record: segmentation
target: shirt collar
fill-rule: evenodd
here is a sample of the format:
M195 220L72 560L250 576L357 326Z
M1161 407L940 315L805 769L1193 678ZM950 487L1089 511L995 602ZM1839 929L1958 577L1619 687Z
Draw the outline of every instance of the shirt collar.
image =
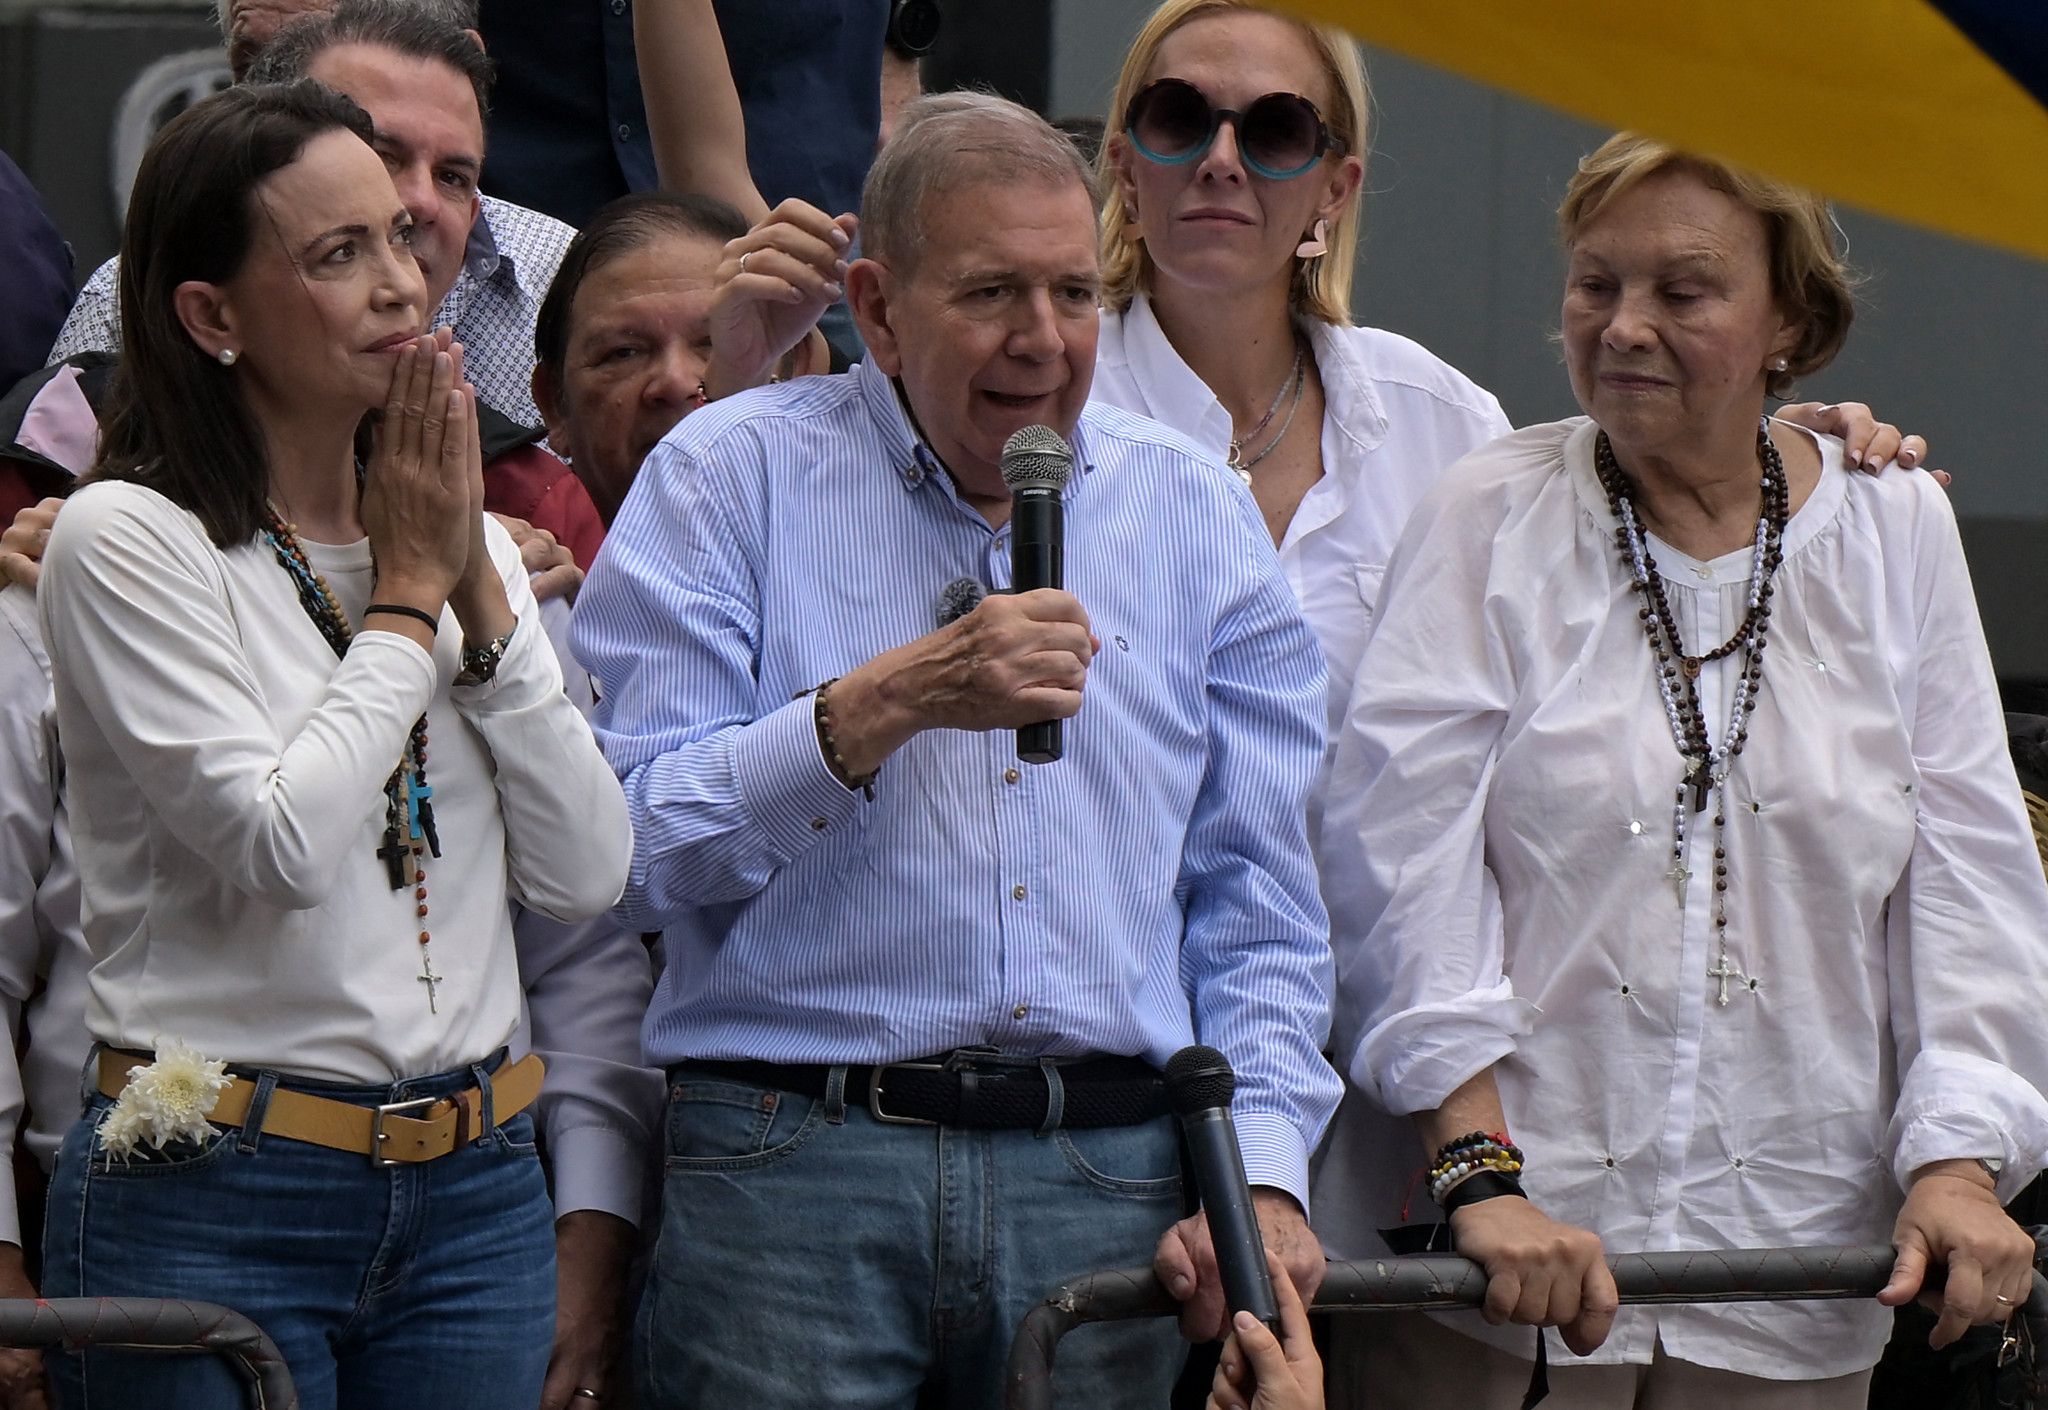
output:
M464 253L464 268L480 281L490 278L507 258L501 254L492 225L491 201L482 199L477 217L472 224Z
M1147 413L1196 440L1220 457L1227 452L1232 429L1229 418L1220 401L1168 341L1145 294L1138 293L1122 315L1124 360L1143 396Z
M950 479L942 462L920 434L911 417L897 382L868 359L856 365L852 372L882 443L886 458L906 491L915 491L932 477ZM1069 439L1080 474L1070 480L1062 499L1073 496L1082 477L1095 469L1085 448L1090 442L1084 410L1083 420Z
M1365 356L1365 339L1354 335L1355 330L1314 320L1304 321L1322 380L1326 406L1325 423L1363 452L1373 450L1386 438L1389 422Z

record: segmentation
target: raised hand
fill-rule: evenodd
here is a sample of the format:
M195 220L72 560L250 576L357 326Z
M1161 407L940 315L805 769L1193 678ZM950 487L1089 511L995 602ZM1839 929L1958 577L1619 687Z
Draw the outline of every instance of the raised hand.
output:
M63 501L52 496L19 511L14 520L0 536L0 587L11 581L34 591L39 578L41 560L49 542L50 534Z
M382 418L376 429L362 500L362 518L379 568L374 600L401 603L437 615L467 566L479 505L472 505L470 446L474 439L474 416L458 380L458 363L444 334L425 336L399 354ZM380 614L373 625L390 630L404 619Z
M799 199L785 200L747 234L726 244L716 275L716 290L710 319L713 353L704 378L706 394L712 400L767 381L778 360L807 335L827 306L840 299L857 218L849 214L835 218Z

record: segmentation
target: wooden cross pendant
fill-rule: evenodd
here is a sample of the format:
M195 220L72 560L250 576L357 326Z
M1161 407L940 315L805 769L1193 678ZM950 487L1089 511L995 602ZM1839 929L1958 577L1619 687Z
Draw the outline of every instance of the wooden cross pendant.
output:
M1692 790L1692 811L1697 814L1706 811L1712 780L1712 772L1706 760L1692 755L1688 770L1688 782Z
M407 861L412 857L412 850L395 832L387 831L383 845L377 849L376 855L386 863L391 889L400 891L407 883Z
M421 946L421 953L423 973L415 980L426 985L429 997L430 1013L437 1013L436 996L438 985L444 978L433 973L427 947ZM1725 1003L1725 983L1724 985L1724 999Z

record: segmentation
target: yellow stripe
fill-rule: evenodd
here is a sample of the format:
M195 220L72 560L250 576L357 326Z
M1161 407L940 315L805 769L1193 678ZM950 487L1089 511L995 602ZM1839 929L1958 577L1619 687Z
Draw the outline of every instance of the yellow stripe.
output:
M1885 216L2048 259L2048 112L1924 0L1571 0L1282 0L1297 13L1343 25L1361 38L1608 127L1627 128L1769 173Z

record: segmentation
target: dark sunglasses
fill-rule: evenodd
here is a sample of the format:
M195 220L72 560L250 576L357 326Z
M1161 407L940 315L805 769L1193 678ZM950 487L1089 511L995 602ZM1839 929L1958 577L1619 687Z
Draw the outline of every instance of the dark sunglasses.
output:
M1125 133L1140 154L1156 164L1174 165L1196 160L1209 150L1221 125L1232 123L1243 162L1254 172L1269 179L1286 180L1308 172L1326 152L1345 153L1345 143L1332 135L1312 101L1297 94L1276 92L1259 96L1241 111L1215 108L1199 88L1183 80L1163 77L1134 96L1125 115Z

